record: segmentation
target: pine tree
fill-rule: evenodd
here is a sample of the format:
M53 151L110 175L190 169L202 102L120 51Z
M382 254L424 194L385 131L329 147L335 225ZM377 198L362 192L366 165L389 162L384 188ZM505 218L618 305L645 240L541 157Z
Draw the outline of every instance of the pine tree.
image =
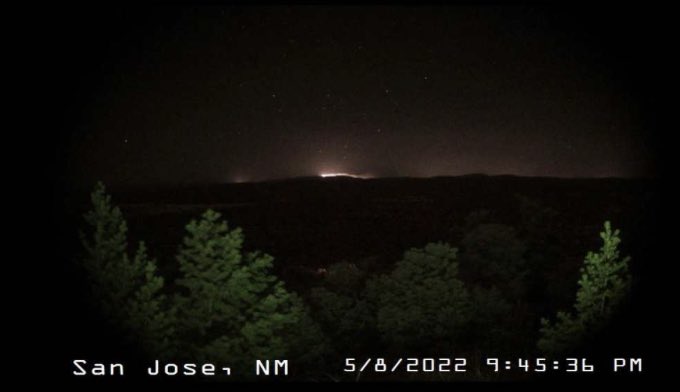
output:
M459 256L462 273L483 287L488 288L495 286L505 297L514 302L523 297L526 286L525 282L526 270L524 255L526 251L526 246L519 238L514 228L503 224L485 223L472 228L461 241L461 252Z
M402 260L398 261L392 273L369 282L367 289L369 298L377 308L377 322L379 330L389 344L397 351L416 350L420 353L428 349L440 352L451 350L457 346L459 337L470 317L470 303L469 294L458 276L457 250L444 243L430 243L422 249L412 249L406 252Z
M148 258L145 244L141 241L133 261L134 270L137 271L134 294L128 299L126 320L128 329L134 332L136 337L141 344L149 353L153 353L155 357L165 359L172 358L176 351L175 330L175 317L176 309L170 306L168 298L163 292L164 284L164 279L157 274L156 261Z
M304 377L313 380L319 380L319 375L324 374L332 364L328 363L327 359L330 352L330 342L327 336L323 332L319 324L311 317L311 313L309 309L298 295L291 293L292 308L296 322L290 325L282 334L287 342L287 349L286 356L296 363L296 365L292 372L296 376Z
M115 320L119 320L123 317L121 313L122 305L129 296L132 290L130 283L135 273L127 257L127 225L119 208L112 205L111 196L107 194L104 186L101 182L96 184L95 188L90 197L92 205L90 210L84 216L87 227L87 231L79 233L85 250L85 255L82 259L82 265L86 270L90 279L93 301L103 310L103 314ZM118 277L114 278L117 273Z
M610 221L604 223L604 231L599 234L604 243L598 252L588 252L581 271L576 298L575 313L559 312L554 323L542 318L541 338L538 343L539 350L550 353L557 353L572 349L579 345L587 335L595 333L605 325L620 305L629 291L631 279L628 270L629 257L621 257L618 248L621 241L619 229L612 231Z
M89 279L93 304L101 309L103 314L113 324L121 328L123 333L133 342L155 357L169 356L173 345L173 311L167 308L167 302L163 293L163 278L156 274L156 261L148 258L144 243L140 243L137 251L133 258L128 257L127 225L119 208L112 205L111 196L107 194L103 183L98 183L91 195L92 209L84 215L88 229L81 233L81 241L85 250L85 255L81 260Z
M610 222L606 221L604 225L606 231L599 233L604 243L599 252L589 252L586 257L581 277L578 283L580 288L577 293L576 310L582 320L587 323L596 325L608 320L629 291L631 280L628 269L628 264L630 260L628 256L621 258L618 248L621 241L618 230L612 231Z
M364 295L364 290L367 274L355 265L347 262L340 262L329 266L325 275L322 286L313 288L310 293L310 299L315 311L314 315L324 329L325 333L332 339L339 352L335 353L340 362L349 352L360 352L373 342L376 334L374 313Z
M501 292L495 287L487 288L476 286L472 286L470 290L470 297L472 308L472 314L468 330L466 337L468 342L474 342L477 349L481 352L494 352L498 354L504 349L509 348L509 343L513 337L513 332L517 330L517 326L513 319L510 315L518 312Z
M273 258L260 252L243 253L242 249L243 235L239 228L231 230L218 212L207 210L199 220L190 222L186 227L187 233L179 250L178 259L182 276L176 283L182 291L176 297L178 313L178 328L183 340L187 343L186 352L191 359L229 363L238 369L250 368L255 359L270 359L283 358L291 349L295 334L305 332L297 330L306 311L299 300L285 289L283 284L271 273Z

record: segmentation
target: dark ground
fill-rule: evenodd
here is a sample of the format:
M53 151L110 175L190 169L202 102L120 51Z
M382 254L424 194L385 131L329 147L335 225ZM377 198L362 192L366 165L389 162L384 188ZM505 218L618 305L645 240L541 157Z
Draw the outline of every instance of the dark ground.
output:
M466 217L472 212L487 210L488 220L513 226L521 233L526 223L526 214L518 202L521 196L554 213L544 215L544 231L555 238L561 254L553 265L543 266L529 298L539 313L549 315L573 303L579 269L588 250L597 250L600 245L598 234L605 219L622 231L622 253L632 255L631 271L634 278L633 300L622 321L614 323L625 327L607 332L599 349L603 352L634 353L652 358L657 348L652 346L649 334L654 300L650 290L663 263L659 253L659 184L652 180L524 178L520 177L471 175L462 177L369 179L333 178L304 178L259 183L172 187L149 189L112 189L114 203L121 206L130 228L129 239L131 244L143 239L149 246L151 255L157 258L162 273L172 280L175 262L173 256L184 233L183 227L209 207L221 212L231 227L243 227L246 249L260 249L275 256L275 271L290 288L304 295L317 282L316 269L343 260L359 263L375 273L386 271L408 248L424 246L427 242L446 241L456 246L464 234ZM64 262L61 271L67 279L63 287L62 318L54 321L67 332L62 338L62 364L66 368L74 357L108 360L134 357L132 349L118 344L115 332L108 330L87 306L83 293L83 278L69 261L76 256L79 248L77 232L81 214L87 209L88 193L84 190L72 192L59 201L58 241Z

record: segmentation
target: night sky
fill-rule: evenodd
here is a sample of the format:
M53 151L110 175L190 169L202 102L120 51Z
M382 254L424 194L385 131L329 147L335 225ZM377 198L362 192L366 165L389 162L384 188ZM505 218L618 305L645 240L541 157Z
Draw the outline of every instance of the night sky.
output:
M628 20L635 10L566 9L558 7L364 7L179 7L80 9L55 14L53 60L59 70L59 99L64 107L64 138L57 146L69 180L79 184L99 180L115 184L138 184L253 181L341 172L374 177L458 175L473 173L571 177L632 177L653 175L650 134L642 64L648 64L648 37L637 30L646 16L638 16L637 27Z

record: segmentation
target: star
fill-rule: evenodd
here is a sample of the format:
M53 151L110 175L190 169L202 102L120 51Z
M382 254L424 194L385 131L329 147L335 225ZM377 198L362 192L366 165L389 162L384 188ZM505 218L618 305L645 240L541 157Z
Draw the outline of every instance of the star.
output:
M117 45L106 60L125 66L100 67L88 60L84 83L95 76L108 86L104 96L98 87L77 89L79 102L84 102L82 117L96 125L96 132L78 132L73 141L83 138L83 164L103 172L91 176L121 176L120 181L208 181L249 168L254 179L286 178L304 174L310 165L356 164L377 177L394 173L419 175L511 172L518 175L587 176L621 172L646 165L651 146L629 119L639 117L632 93L619 98L615 78L608 77L609 55L590 56L590 44L570 36L562 42L555 26L524 29L522 23L536 23L548 10L523 16L524 10L462 10L412 12L396 7L387 15L371 9L341 12L224 10L189 11L182 23L174 24L175 12L161 12L148 29L166 29L140 42L128 42L112 30L103 37ZM139 173L120 171L115 161L89 165L109 148L123 160L127 170L139 165ZM503 37L484 33L490 24L506 18L514 33ZM165 54L148 58L153 66L134 65L148 46ZM578 74L554 84L553 76L568 72L576 66ZM553 50L554 38L564 45L564 50ZM191 53L190 65L176 61ZM596 71L604 73L596 78L580 77ZM175 163L187 154L186 166ZM126 131L136 136L132 147ZM366 34L352 34L360 25ZM135 22L147 24L146 18L133 18ZM482 47L483 55L468 49ZM180 29L170 35L169 26ZM87 51L79 50L80 55L87 59ZM386 162L392 153L394 162Z

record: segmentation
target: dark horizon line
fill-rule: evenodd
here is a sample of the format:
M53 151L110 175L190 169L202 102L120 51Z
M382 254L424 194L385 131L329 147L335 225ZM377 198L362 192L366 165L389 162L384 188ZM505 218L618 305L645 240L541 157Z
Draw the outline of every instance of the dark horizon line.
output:
M306 175L286 177L281 177L248 181L226 181L222 182L216 181L179 182L131 183L114 182L110 183L102 181L106 187L114 189L138 190L154 188L209 187L213 186L238 185L277 183L289 181L314 180L325 181L373 181L402 179L415 180L448 179L479 178L512 178L519 179L576 181L581 180L597 180L610 181L614 180L629 181L654 181L660 178L652 175L642 176L538 176L507 174L467 173L469 174L451 175L419 176L381 176L361 177L349 175L341 175L326 177L319 175ZM77 189L82 187L90 189L96 184L96 180L88 187L82 184L73 187Z

